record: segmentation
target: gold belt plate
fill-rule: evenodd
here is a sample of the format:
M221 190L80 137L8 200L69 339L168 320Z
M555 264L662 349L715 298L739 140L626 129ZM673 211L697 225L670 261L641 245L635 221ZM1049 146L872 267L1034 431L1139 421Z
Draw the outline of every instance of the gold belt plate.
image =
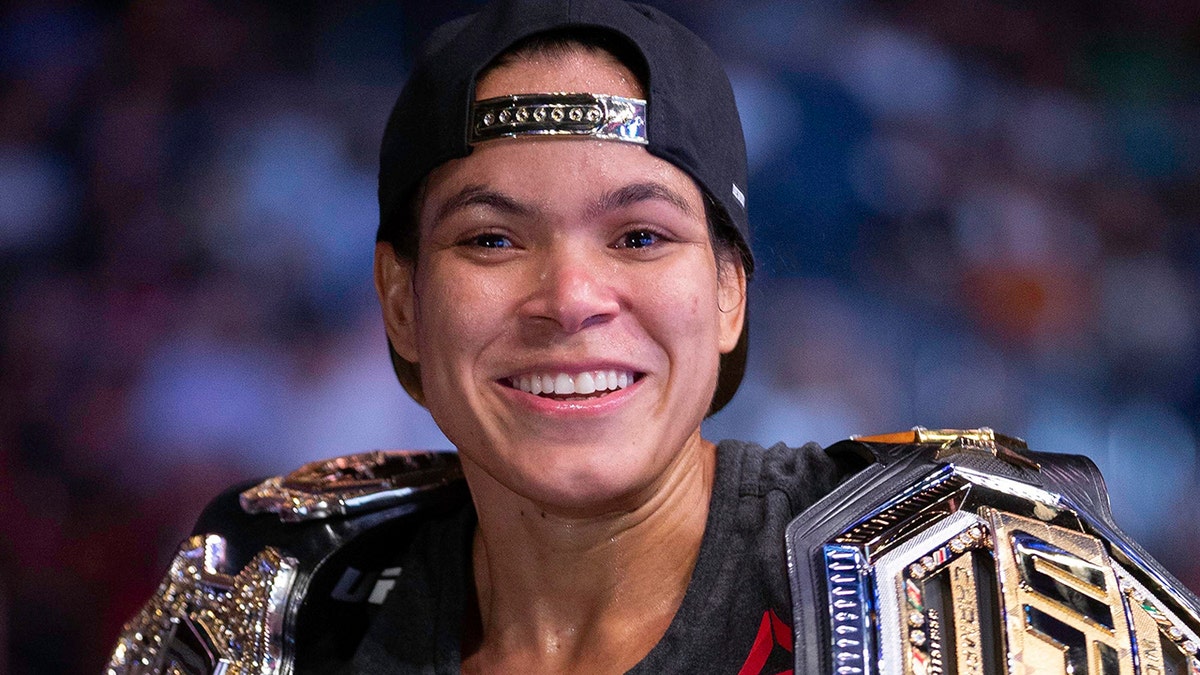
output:
M986 432L930 432L923 448L929 470L902 489L890 488L895 495L841 530L821 547L828 607L830 672L839 675L1200 675L1200 623L1191 597L1115 529L1105 514L1096 514L1048 486L1019 476L1037 476L1041 466L1023 454L1024 445ZM1006 476L987 471L999 459L1019 468ZM902 437L891 435L863 441L895 443ZM899 442L922 444L920 437Z

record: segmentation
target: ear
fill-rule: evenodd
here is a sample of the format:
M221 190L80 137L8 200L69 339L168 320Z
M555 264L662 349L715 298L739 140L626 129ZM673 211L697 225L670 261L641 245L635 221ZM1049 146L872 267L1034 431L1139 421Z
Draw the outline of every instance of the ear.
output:
M718 260L719 269L718 282L719 336L720 352L726 355L735 348L741 336L746 314L747 279L745 270L740 261L726 261Z
M415 296L412 264L397 257L391 244L387 242L378 242L375 247L374 266L374 282L381 306L387 334L392 347L401 358L412 363L417 363L415 320Z

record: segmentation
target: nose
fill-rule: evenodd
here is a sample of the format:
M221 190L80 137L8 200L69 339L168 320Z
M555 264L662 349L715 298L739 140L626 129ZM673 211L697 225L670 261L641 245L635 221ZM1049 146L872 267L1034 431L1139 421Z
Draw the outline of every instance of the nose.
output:
M554 250L545 252L532 271L536 276L532 292L523 308L525 315L538 323L548 324L565 333L575 333L590 326L606 322L618 314L620 305L615 284L616 273L611 262L601 255L556 246Z

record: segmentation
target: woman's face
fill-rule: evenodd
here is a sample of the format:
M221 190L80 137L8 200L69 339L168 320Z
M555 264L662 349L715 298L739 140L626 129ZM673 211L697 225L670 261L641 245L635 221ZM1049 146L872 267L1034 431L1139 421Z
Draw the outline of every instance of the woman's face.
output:
M700 445L699 427L717 383L719 356L736 346L743 318L744 276L735 264L719 275L699 189L686 173L633 144L599 140L525 137L481 143L467 157L444 164L429 176L419 212L420 244L415 268L396 262L389 249L377 256L377 273L391 340L401 357L418 363L427 407L466 462L503 487L549 508L583 511L620 507L661 483L689 447ZM574 53L560 58L521 60L494 70L477 85L478 99L508 94L564 91L643 96L633 75L604 55Z

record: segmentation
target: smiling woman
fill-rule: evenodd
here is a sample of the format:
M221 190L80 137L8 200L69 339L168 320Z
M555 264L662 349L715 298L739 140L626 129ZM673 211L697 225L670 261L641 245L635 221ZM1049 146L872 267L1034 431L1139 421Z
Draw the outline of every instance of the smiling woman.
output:
M703 535L716 460L714 446L700 437L700 425L716 387L720 355L732 351L742 332L746 274L725 255L720 275L700 189L687 173L635 144L583 138L520 137L480 143L468 156L439 165L427 178L416 225L420 236L415 259L400 259L387 241L378 245L375 274L391 343L401 359L418 366L424 401L460 454L479 522L472 548L479 634L463 651L463 670L512 672L629 669L658 642L681 604ZM609 53L559 39L555 52L530 48L487 72L475 87L477 100L541 92L595 92L624 97L645 96L636 78ZM674 546L653 546L668 533Z
M375 253L375 280L397 376L454 444L456 454L376 454L331 460L216 501L185 546L160 594L127 628L111 670L135 670L141 654L156 668L205 671L226 662L266 672L775 673L791 666L791 609L782 532L795 515L830 490L853 467L812 445L797 449L726 441L716 446L701 436L701 421L734 395L745 367L747 283L753 269L745 207L745 149L730 86L714 55L691 33L658 11L614 0L498 2L435 33L392 112L381 150L379 235ZM244 633L258 625L257 652L220 636ZM229 616L248 596L260 599L248 616ZM280 528L264 511L300 523ZM162 616L177 617L165 638Z
M1200 672L1200 603L1115 529L1099 475L1085 458L1038 453L990 429L913 431L796 448L703 439L701 421L730 400L743 374L750 256L745 149L730 84L713 54L695 36L657 10L616 0L501 0L432 34L390 116L381 149L374 276L394 368L404 388L428 410L456 452L376 451L309 464L286 476L236 487L210 504L146 607L125 626L109 664L109 673L728 673L732 674L1010 672Z

